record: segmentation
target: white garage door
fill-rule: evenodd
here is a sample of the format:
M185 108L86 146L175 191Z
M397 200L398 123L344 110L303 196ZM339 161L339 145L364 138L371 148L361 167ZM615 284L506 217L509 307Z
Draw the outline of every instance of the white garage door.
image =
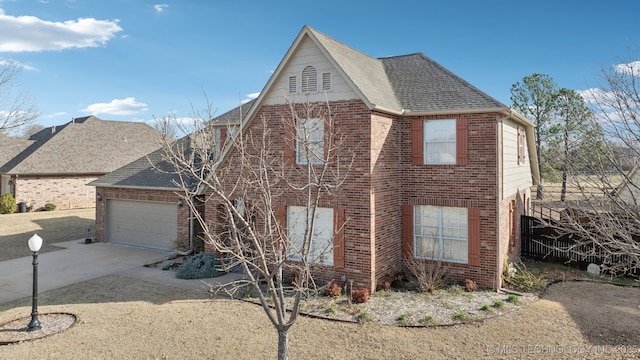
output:
M106 235L107 241L127 244L144 247L167 250L174 250L177 233L177 204L171 203L119 200L107 200L106 209Z

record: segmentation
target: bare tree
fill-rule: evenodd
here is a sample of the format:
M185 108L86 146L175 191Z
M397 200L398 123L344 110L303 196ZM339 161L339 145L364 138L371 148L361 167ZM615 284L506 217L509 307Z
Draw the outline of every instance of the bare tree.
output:
M556 246L556 250L572 254L575 260L590 261L594 259L602 263L604 269L614 275L636 272L640 269L640 174L638 170L640 154L640 61L630 58L621 60L618 66L601 68L602 86L589 90L585 95L590 101L595 114L591 121L603 132L606 140L596 147L585 147L571 155L572 159L567 163L568 175L574 193L572 201L568 201L560 219L546 225L555 227L557 238L574 239L563 246ZM635 164L630 171L629 164Z
M318 287L313 278L313 267L324 262L335 251L334 240L342 233L342 228L326 229L320 220L324 202L339 195L339 190L349 173L354 158L353 153L344 149L344 137L337 133L329 103L294 103L287 101L288 112L280 118L261 115L235 129L225 146L221 146L220 129L206 121L180 145L164 146L168 157L180 175L184 198L191 208L203 229L205 243L220 257L226 269L241 268L246 278L224 289L232 294L247 285L260 302L265 313L278 333L278 359L288 359L289 331L298 318L301 300ZM292 198L300 207L295 217L291 213L283 223L284 204L291 204ZM195 210L201 206L197 201L205 201L208 217ZM287 156L287 150L296 150L295 166ZM328 241L320 242L320 234L328 235ZM222 147L222 156L214 155ZM283 153L283 132L285 148ZM217 214L212 220L212 212Z
M37 107L30 102L26 94L18 91L18 79L23 67L13 61L0 65L0 132L7 132L13 130L29 123L36 119L40 115Z

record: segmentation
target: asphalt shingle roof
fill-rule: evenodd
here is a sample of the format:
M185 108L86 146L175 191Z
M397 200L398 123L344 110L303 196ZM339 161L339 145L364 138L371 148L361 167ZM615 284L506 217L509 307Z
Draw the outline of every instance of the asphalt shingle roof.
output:
M398 113L416 113L494 110L507 107L421 53L381 58L374 58L350 47L306 25L299 36L306 34L314 38L340 70L353 84L356 89L372 107ZM90 184L96 186L111 186L169 188L175 188L174 182L178 179L177 174L172 173L170 165L163 160L163 152L158 150L98 179ZM253 100L211 120L210 124L215 126L240 124L257 102ZM164 170L159 173L153 166ZM270 91L266 88L262 91Z
M142 123L101 120L93 116L77 118L67 124L44 129L29 138L30 144L22 151L0 166L0 173L24 175L29 174L102 174L110 172L121 166L134 160L160 147L158 140L159 132L146 124Z

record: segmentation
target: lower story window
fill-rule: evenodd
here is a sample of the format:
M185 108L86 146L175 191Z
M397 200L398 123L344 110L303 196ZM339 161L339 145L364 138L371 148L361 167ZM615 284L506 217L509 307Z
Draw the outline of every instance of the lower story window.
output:
M414 253L416 258L428 259L464 263L468 263L468 212L467 208L433 206L427 205L416 205L414 208Z
M287 227L289 242L287 245L287 259L300 261L302 258L302 246L304 242L305 236L309 235L311 240L308 257L309 262L325 265L333 265L333 251L334 213L332 208L312 208L296 206L289 206L287 209ZM312 233L307 234L307 229L310 229L311 220L314 220L314 228Z

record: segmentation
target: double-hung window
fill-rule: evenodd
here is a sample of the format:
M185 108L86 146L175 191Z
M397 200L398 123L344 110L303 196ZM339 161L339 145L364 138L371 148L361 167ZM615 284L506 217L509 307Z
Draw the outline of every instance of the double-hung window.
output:
M416 258L428 259L464 263L468 263L468 212L467 208L436 206L424 205L416 205L414 208L414 253Z
M299 164L322 164L324 157L324 120L320 118L308 118L306 119L299 119L296 124L296 162Z
M424 154L423 156L425 164L456 164L456 119L444 119L442 120L424 120Z
M302 252L305 236L310 236L310 244L308 256L308 261L314 263L325 265L334 265L334 248L333 244L334 226L334 209L330 208L311 208L296 206L289 206L287 209L287 233L289 241L287 245L287 259L301 261L302 259ZM314 223L313 230L310 226L313 219ZM312 232L306 233L311 230Z

